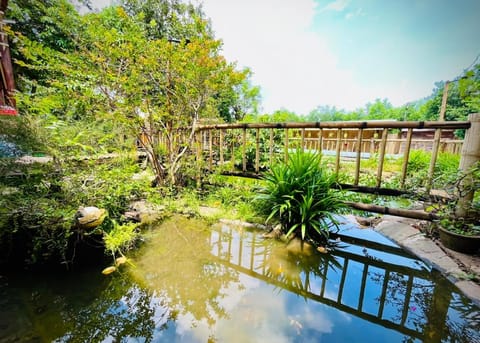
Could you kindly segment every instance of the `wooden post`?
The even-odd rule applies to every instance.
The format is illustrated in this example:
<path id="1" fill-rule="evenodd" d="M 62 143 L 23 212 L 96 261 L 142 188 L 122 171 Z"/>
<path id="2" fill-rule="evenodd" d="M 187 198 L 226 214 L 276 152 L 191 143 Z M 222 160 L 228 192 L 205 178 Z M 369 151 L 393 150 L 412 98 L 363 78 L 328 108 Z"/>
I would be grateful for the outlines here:
<path id="1" fill-rule="evenodd" d="M 433 180 L 434 168 L 436 163 L 441 136 L 441 129 L 436 129 L 435 133 L 433 146 L 428 175 L 427 177 L 426 192 L 429 193 L 431 189 Z M 448 81 L 445 84 L 443 93 L 442 98 L 442 102 L 439 117 L 439 121 L 444 121 L 446 109 L 448 94 L 448 88 L 449 84 Z"/>
<path id="2" fill-rule="evenodd" d="M 202 158 L 202 150 L 201 145 L 202 133 L 201 131 L 197 131 L 195 137 L 196 137 L 195 141 L 196 145 L 196 166 L 197 164 L 196 182 L 197 188 L 201 188 L 201 167 L 203 163 Z"/>
<path id="3" fill-rule="evenodd" d="M 213 165 L 213 130 L 209 130 L 208 132 L 209 136 L 209 165 L 208 169 L 211 173 Z"/>
<path id="4" fill-rule="evenodd" d="M 289 141 L 289 130 L 287 127 L 285 130 L 285 162 L 288 162 L 288 157 Z"/>
<path id="5" fill-rule="evenodd" d="M 411 145 L 413 130 L 411 127 L 407 132 L 406 143 L 404 153 L 404 159 L 402 167 L 401 186 L 401 188 L 404 188 L 407 171 L 408 165 L 409 156 Z"/>
<path id="6" fill-rule="evenodd" d="M 242 144 L 242 171 L 246 172 L 246 128 L 243 128 L 243 134 L 242 139 L 243 143 Z"/>
<path id="7" fill-rule="evenodd" d="M 446 109 L 448 95 L 449 81 L 446 81 L 442 97 L 442 102 L 439 117 L 439 121 L 444 121 L 445 119 L 444 120 Z"/>
<path id="8" fill-rule="evenodd" d="M 321 154 L 323 150 L 322 143 L 323 137 L 323 133 L 322 129 L 319 129 L 318 132 L 318 150 Z"/>
<path id="9" fill-rule="evenodd" d="M 220 131 L 219 154 L 220 154 L 220 165 L 223 165 L 224 163 L 224 154 L 223 150 L 224 140 L 224 131 L 222 128 Z"/>
<path id="10" fill-rule="evenodd" d="M 303 153 L 305 146 L 305 128 L 302 128 L 301 131 L 301 149 Z"/>
<path id="11" fill-rule="evenodd" d="M 259 164 L 260 146 L 260 130 L 258 127 L 256 130 L 256 144 L 255 163 L 255 171 L 258 175 L 259 171 Z"/>
<path id="12" fill-rule="evenodd" d="M 340 162 L 341 146 L 341 140 L 342 130 L 340 127 L 337 132 L 336 149 L 336 153 L 335 172 L 337 180 L 340 166 Z"/>
<path id="13" fill-rule="evenodd" d="M 273 162 L 273 158 L 274 140 L 274 132 L 272 127 L 270 130 L 270 136 L 269 145 L 270 143 L 269 150 L 269 160 L 270 166 L 271 166 Z"/>
<path id="14" fill-rule="evenodd" d="M 354 185 L 358 185 L 359 181 L 360 166 L 361 156 L 361 147 L 362 143 L 363 129 L 359 129 L 358 132 L 357 140 L 356 145 L 356 153 L 355 170 L 355 174 Z"/>
<path id="15" fill-rule="evenodd" d="M 375 186 L 379 187 L 381 186 L 383 167 L 385 154 L 386 142 L 387 144 L 388 129 L 383 129 L 381 142 L 380 149 L 378 166 L 377 173 L 377 185 Z"/>
<path id="16" fill-rule="evenodd" d="M 434 172 L 436 162 L 438 155 L 441 136 L 441 129 L 436 129 L 435 132 L 430 163 L 427 179 L 426 190 L 427 193 L 429 193 L 432 187 Z"/>
<path id="17" fill-rule="evenodd" d="M 461 172 L 468 173 L 471 167 L 480 161 L 480 113 L 476 113 L 474 114 L 470 114 L 469 119 L 471 123 L 471 127 L 467 130 L 463 145 L 459 168 Z M 457 204 L 456 215 L 459 217 L 465 217 L 467 214 L 474 196 L 475 190 L 471 190 L 471 191 L 461 194 Z M 460 186 L 462 189 L 469 188 L 472 182 L 472 178 L 466 177 L 462 180 Z"/>

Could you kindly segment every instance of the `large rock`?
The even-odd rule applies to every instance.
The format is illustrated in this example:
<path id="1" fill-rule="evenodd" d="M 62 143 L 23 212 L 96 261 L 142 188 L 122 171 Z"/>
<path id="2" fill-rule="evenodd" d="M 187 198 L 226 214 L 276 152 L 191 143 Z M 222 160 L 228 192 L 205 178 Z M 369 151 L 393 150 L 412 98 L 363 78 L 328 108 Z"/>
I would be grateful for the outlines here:
<path id="1" fill-rule="evenodd" d="M 84 229 L 92 229 L 102 224 L 104 220 L 107 215 L 106 209 L 100 209 L 93 206 L 87 207 L 80 207 L 77 212 L 75 216 L 77 227 Z"/>
<path id="2" fill-rule="evenodd" d="M 152 204 L 142 200 L 143 201 L 137 201 L 130 204 L 129 209 L 124 215 L 126 219 L 144 224 L 148 224 L 153 223 L 158 220 L 161 219 L 164 214 L 165 210 L 164 206 Z"/>

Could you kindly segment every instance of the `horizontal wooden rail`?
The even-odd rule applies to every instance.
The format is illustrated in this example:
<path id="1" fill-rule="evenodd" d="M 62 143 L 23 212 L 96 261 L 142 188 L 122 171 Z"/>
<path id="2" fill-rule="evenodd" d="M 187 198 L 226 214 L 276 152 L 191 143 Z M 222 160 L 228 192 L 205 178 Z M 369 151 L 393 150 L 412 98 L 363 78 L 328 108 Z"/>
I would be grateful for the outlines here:
<path id="1" fill-rule="evenodd" d="M 445 121 L 364 121 L 348 121 L 346 122 L 307 122 L 261 123 L 245 123 L 223 124 L 201 125 L 197 126 L 197 130 L 228 129 L 257 129 L 277 128 L 281 129 L 290 128 L 295 129 L 322 128 L 348 128 L 365 129 L 369 128 L 376 129 L 383 129 L 381 128 L 394 129 L 408 128 L 419 129 L 469 129 L 471 124 L 469 121 L 457 121 L 453 122 Z"/>
<path id="2" fill-rule="evenodd" d="M 423 220 L 432 221 L 440 219 L 437 215 L 423 211 L 419 210 L 414 210 L 398 209 L 381 206 L 370 204 L 351 202 L 346 201 L 345 204 L 350 207 L 359 210 L 377 213 L 403 217 L 408 218 Z"/>

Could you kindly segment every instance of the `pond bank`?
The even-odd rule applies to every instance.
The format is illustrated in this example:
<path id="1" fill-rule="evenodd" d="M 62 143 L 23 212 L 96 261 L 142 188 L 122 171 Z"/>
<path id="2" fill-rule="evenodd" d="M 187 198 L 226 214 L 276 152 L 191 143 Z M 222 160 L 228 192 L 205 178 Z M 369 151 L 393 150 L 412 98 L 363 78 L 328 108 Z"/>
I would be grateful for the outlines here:
<path id="1" fill-rule="evenodd" d="M 480 275 L 480 256 L 476 255 L 469 255 L 456 252 L 444 247 L 438 240 L 434 241 L 426 236 L 418 228 L 418 221 L 411 219 L 384 215 L 382 220 L 374 229 L 390 239 L 425 262 L 430 264 L 444 275 L 468 297 L 479 306 L 480 304 L 480 285 L 477 283 L 468 279 L 468 275 L 472 274 L 476 275 Z"/>

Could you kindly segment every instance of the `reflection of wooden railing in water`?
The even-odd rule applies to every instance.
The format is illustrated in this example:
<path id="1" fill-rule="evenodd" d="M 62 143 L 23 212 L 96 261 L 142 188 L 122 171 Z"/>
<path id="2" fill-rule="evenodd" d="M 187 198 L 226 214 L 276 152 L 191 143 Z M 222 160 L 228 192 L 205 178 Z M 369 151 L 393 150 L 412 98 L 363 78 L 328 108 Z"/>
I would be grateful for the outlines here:
<path id="1" fill-rule="evenodd" d="M 211 240 L 212 252 L 219 262 L 226 266 L 245 274 L 281 288 L 322 303 L 358 317 L 409 336 L 428 342 L 437 341 L 439 333 L 434 332 L 439 329 L 435 325 L 444 325 L 452 297 L 450 293 L 445 301 L 438 301 L 434 299 L 441 297 L 438 293 L 443 285 L 436 283 L 433 289 L 430 306 L 426 311 L 427 322 L 424 331 L 420 332 L 406 326 L 408 315 L 411 305 L 412 291 L 414 287 L 414 278 L 422 280 L 431 281 L 430 271 L 423 269 L 416 269 L 396 264 L 338 249 L 333 252 L 334 257 L 344 260 L 337 297 L 333 299 L 326 296 L 325 291 L 329 271 L 335 271 L 330 266 L 328 260 L 323 259 L 318 268 L 323 270 L 323 277 L 319 294 L 310 291 L 310 273 L 304 271 L 303 287 L 299 288 L 285 282 L 279 277 L 273 277 L 266 267 L 270 251 L 263 246 L 256 244 L 258 232 L 248 232 L 252 236 L 249 247 L 245 245 L 241 233 L 229 227 L 224 227 L 212 232 Z M 401 318 L 399 323 L 383 318 L 389 282 L 392 273 L 397 273 L 407 277 L 405 298 L 400 310 Z M 376 316 L 363 310 L 369 268 L 376 268 L 384 271 L 378 310 Z M 352 261 L 363 265 L 358 303 L 355 308 L 342 303 L 345 286 L 345 282 L 349 270 L 348 266 Z M 371 249 L 386 251 L 395 255 L 415 259 L 410 255 L 396 247 L 345 236 L 341 236 L 343 241 L 351 241 Z M 249 249 L 247 256 L 248 261 L 244 261 L 245 249 Z M 350 283 L 349 288 L 354 289 L 359 289 Z M 238 239 L 234 242 L 235 232 Z M 257 248 L 263 247 L 263 251 Z"/>

